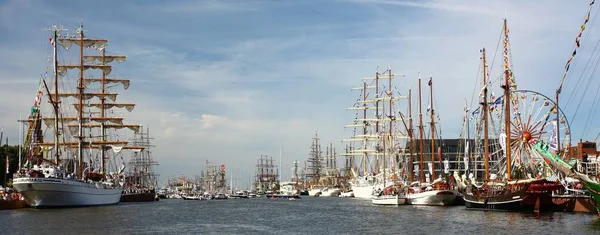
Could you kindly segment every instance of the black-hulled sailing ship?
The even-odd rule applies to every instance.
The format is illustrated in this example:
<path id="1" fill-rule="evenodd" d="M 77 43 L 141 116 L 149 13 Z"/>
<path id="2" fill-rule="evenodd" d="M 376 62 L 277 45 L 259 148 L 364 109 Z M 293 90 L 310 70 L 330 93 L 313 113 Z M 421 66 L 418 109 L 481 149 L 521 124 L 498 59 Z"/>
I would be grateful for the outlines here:
<path id="1" fill-rule="evenodd" d="M 124 189 L 120 201 L 123 202 L 136 202 L 153 201 L 158 200 L 156 193 L 158 176 L 153 169 L 158 165 L 158 162 L 153 159 L 150 148 L 155 146 L 150 143 L 151 139 L 149 129 L 147 127 L 145 132 L 142 130 L 136 134 L 132 142 L 135 145 L 144 147 L 144 149 L 134 150 L 128 163 L 128 170 L 126 174 Z"/>
<path id="2" fill-rule="evenodd" d="M 504 95 L 498 98 L 492 97 L 489 102 L 488 89 L 489 84 L 485 49 L 482 50 L 483 80 L 480 114 L 483 119 L 483 143 L 476 142 L 479 159 L 483 160 L 484 166 L 484 177 L 473 175 L 468 181 L 464 196 L 465 205 L 469 209 L 498 210 L 522 210 L 533 209 L 536 203 L 536 199 L 556 189 L 557 184 L 546 179 L 545 166 L 543 160 L 531 154 L 533 150 L 533 141 L 546 133 L 544 120 L 538 120 L 527 112 L 533 110 L 523 108 L 524 104 L 537 101 L 542 98 L 539 93 L 531 92 L 523 92 L 516 90 L 516 84 L 509 63 L 508 45 L 509 41 L 507 24 L 505 18 L 503 27 L 504 37 L 504 67 L 502 88 Z M 490 140 L 489 135 L 489 120 L 491 115 L 497 115 L 502 121 L 492 123 L 500 125 L 499 135 Z M 494 126 L 493 130 L 498 129 Z"/>

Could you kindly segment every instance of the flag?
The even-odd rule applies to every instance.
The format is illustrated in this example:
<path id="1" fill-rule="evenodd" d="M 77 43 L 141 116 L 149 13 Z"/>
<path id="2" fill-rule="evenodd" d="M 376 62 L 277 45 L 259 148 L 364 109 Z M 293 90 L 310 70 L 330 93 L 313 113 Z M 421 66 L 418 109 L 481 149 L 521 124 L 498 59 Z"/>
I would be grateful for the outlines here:
<path id="1" fill-rule="evenodd" d="M 52 46 L 55 46 L 55 43 L 53 37 L 50 37 L 49 40 Z"/>
<path id="2" fill-rule="evenodd" d="M 430 77 L 428 84 L 430 86 L 432 86 L 432 77 Z"/>

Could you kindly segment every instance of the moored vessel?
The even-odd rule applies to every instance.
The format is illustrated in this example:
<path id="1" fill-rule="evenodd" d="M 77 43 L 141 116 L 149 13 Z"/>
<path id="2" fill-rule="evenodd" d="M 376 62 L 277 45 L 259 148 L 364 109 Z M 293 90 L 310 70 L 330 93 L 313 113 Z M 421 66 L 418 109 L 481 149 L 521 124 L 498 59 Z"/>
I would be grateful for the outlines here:
<path id="1" fill-rule="evenodd" d="M 105 54 L 108 40 L 85 37 L 82 23 L 74 36 L 61 35 L 63 29 L 55 26 L 51 30 L 52 34 L 50 40 L 53 51 L 52 71 L 53 77 L 51 85 L 47 84 L 47 73 L 42 77 L 34 103 L 28 118 L 28 129 L 23 148 L 26 152 L 27 160 L 23 167 L 19 162 L 19 169 L 13 181 L 13 187 L 22 194 L 27 203 L 33 207 L 64 207 L 105 205 L 119 203 L 123 187 L 123 171 L 126 166 L 108 165 L 106 160 L 112 156 L 107 150 L 112 150 L 115 154 L 124 149 L 144 149 L 139 146 L 128 146 L 127 141 L 106 139 L 116 133 L 115 129 L 128 128 L 136 132 L 141 126 L 123 124 L 123 117 L 109 117 L 105 111 L 112 108 L 125 108 L 130 112 L 135 104 L 114 103 L 118 94 L 109 92 L 106 84 L 121 83 L 126 90 L 129 86 L 129 80 L 106 78 L 112 70 L 112 61 L 123 62 L 126 56 Z M 73 45 L 79 45 L 77 59 L 79 64 L 61 64 L 66 58 L 59 58 L 58 54 L 67 56 L 67 50 Z M 79 69 L 76 81 L 70 80 L 68 70 Z M 100 70 L 93 79 L 83 74 L 86 70 Z M 46 142 L 43 127 L 50 129 L 45 133 L 52 133 L 53 142 Z M 91 49 L 102 51 L 100 55 L 87 55 L 83 52 Z M 76 91 L 70 91 L 68 85 L 58 86 L 70 82 L 76 83 Z M 59 45 L 66 50 L 59 53 Z M 50 107 L 40 105 L 47 102 Z"/>

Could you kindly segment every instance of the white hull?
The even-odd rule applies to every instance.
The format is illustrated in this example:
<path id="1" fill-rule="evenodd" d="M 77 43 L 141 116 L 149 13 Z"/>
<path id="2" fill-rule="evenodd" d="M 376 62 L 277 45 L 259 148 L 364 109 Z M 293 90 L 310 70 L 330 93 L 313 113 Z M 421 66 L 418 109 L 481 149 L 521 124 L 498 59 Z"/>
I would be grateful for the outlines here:
<path id="1" fill-rule="evenodd" d="M 64 207 L 89 206 L 115 204 L 119 203 L 122 192 L 122 188 L 106 188 L 100 183 L 94 184 L 86 183 L 78 181 L 65 179 L 47 178 L 27 178 L 16 178 L 13 183 L 14 188 L 21 193 L 29 205 L 33 207 Z"/>
<path id="2" fill-rule="evenodd" d="M 439 205 L 437 206 L 454 205 L 457 196 L 455 192 L 450 190 L 430 190 L 432 191 L 427 191 L 416 193 L 406 195 L 407 199 L 407 204 L 412 205 Z"/>
<path id="3" fill-rule="evenodd" d="M 310 189 L 308 193 L 309 193 L 309 196 L 314 196 L 318 194 L 322 193 L 321 189 Z"/>
<path id="4" fill-rule="evenodd" d="M 321 196 L 326 197 L 338 197 L 340 195 L 341 191 L 340 189 L 325 189 L 327 190 L 323 190 Z M 309 193 L 310 195 L 310 192 Z"/>
<path id="5" fill-rule="evenodd" d="M 383 195 L 379 196 L 372 196 L 372 201 L 373 205 L 388 205 L 395 206 L 402 205 L 406 203 L 406 199 L 404 195 Z"/>
<path id="6" fill-rule="evenodd" d="M 375 184 L 364 184 L 359 186 L 353 185 L 352 186 L 352 190 L 354 193 L 354 197 L 359 198 L 366 199 L 370 199 L 373 197 L 373 193 L 375 189 L 379 189 L 383 190 L 385 188 L 383 183 L 379 183 Z M 393 182 L 389 181 L 384 185 L 393 185 Z"/>

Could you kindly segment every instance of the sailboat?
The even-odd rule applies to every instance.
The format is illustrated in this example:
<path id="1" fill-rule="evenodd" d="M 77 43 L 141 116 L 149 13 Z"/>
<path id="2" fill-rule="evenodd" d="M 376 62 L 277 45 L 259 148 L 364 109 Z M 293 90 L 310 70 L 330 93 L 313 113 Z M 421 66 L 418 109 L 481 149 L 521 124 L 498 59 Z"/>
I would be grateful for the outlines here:
<path id="1" fill-rule="evenodd" d="M 406 193 L 406 187 L 395 180 L 392 185 L 386 185 L 386 182 L 384 180 L 383 186 L 383 190 L 377 189 L 373 196 L 371 200 L 373 205 L 389 205 L 396 206 L 406 204 L 407 200 Z M 385 142 L 391 142 L 391 136 L 385 135 L 383 139 L 383 149 L 384 147 L 383 156 L 383 179 L 388 178 L 386 177 L 387 165 L 386 152 L 388 152 L 386 146 Z M 396 164 L 394 161 L 394 166 L 390 169 L 396 169 Z M 395 174 L 393 170 L 391 174 Z M 392 177 L 395 179 L 397 177 Z"/>
<path id="2" fill-rule="evenodd" d="M 135 202 L 154 201 L 158 199 L 156 195 L 158 175 L 155 173 L 153 168 L 159 164 L 154 160 L 151 155 L 150 147 L 153 147 L 150 142 L 151 139 L 149 129 L 147 127 L 145 132 L 142 130 L 136 134 L 132 142 L 136 145 L 144 147 L 144 150 L 134 150 L 128 163 L 128 171 L 126 172 L 124 190 L 123 194 L 121 198 L 121 202 Z"/>
<path id="3" fill-rule="evenodd" d="M 546 179 L 545 166 L 543 160 L 530 153 L 533 152 L 532 138 L 547 133 L 540 121 L 536 120 L 528 114 L 534 108 L 521 108 L 526 103 L 541 100 L 538 93 L 521 92 L 516 89 L 516 85 L 509 64 L 508 45 L 509 41 L 506 19 L 504 19 L 503 29 L 504 33 L 504 77 L 502 86 L 504 95 L 496 99 L 492 98 L 491 107 L 489 106 L 488 97 L 487 65 L 484 48 L 482 52 L 483 74 L 482 105 L 480 113 L 483 117 L 484 142 L 482 147 L 484 152 L 480 157 L 484 160 L 484 178 L 477 183 L 474 177 L 469 181 L 464 196 L 465 206 L 469 209 L 498 210 L 516 210 L 533 209 L 540 197 L 548 194 L 555 188 L 555 184 Z M 495 112 L 501 109 L 504 112 L 497 112 L 503 122 L 503 128 L 497 139 L 500 148 L 496 150 L 494 145 L 490 144 L 489 133 L 489 120 L 493 107 Z M 490 168 L 490 159 L 497 159 L 497 163 Z M 496 174 L 489 174 L 493 168 Z M 500 105 L 503 108 L 495 108 Z"/>
<path id="4" fill-rule="evenodd" d="M 360 166 L 355 166 L 351 169 L 352 177 L 349 182 L 355 197 L 365 199 L 371 199 L 375 190 L 382 189 L 386 186 L 390 186 L 395 183 L 388 177 L 384 177 L 383 171 L 390 171 L 387 176 L 397 175 L 397 169 L 389 169 L 381 168 L 381 162 L 385 149 L 381 147 L 382 139 L 386 135 L 392 139 L 392 143 L 387 147 L 391 149 L 396 149 L 397 142 L 407 138 L 403 134 L 395 131 L 395 124 L 402 119 L 398 118 L 394 112 L 394 101 L 407 98 L 404 96 L 399 96 L 394 93 L 392 79 L 405 76 L 401 74 L 393 74 L 390 67 L 382 73 L 377 72 L 375 77 L 362 78 L 362 86 L 352 89 L 360 91 L 360 97 L 357 101 L 354 106 L 348 109 L 357 111 L 357 115 L 352 124 L 345 126 L 354 130 L 352 137 L 343 140 L 347 142 L 358 143 L 349 150 L 344 156 L 356 157 L 360 157 Z M 381 77 L 387 77 L 388 83 L 388 90 L 382 89 L 380 83 Z M 397 153 L 389 150 L 389 158 Z M 384 110 L 385 106 L 388 106 L 389 113 L 387 115 Z M 388 132 L 385 135 L 386 127 Z"/>
<path id="5" fill-rule="evenodd" d="M 116 133 L 116 129 L 127 128 L 137 132 L 140 126 L 123 124 L 123 117 L 108 117 L 106 110 L 116 107 L 132 111 L 134 104 L 115 103 L 117 94 L 108 92 L 107 83 L 121 83 L 126 90 L 129 86 L 129 80 L 108 78 L 112 68 L 111 61 L 124 62 L 125 56 L 118 55 L 106 55 L 106 46 L 108 40 L 85 37 L 82 23 L 74 36 L 62 35 L 63 28 L 55 26 L 51 29 L 52 34 L 50 41 L 53 52 L 53 86 L 51 91 L 46 81 L 46 76 L 42 77 L 35 101 L 28 119 L 29 126 L 24 146 L 27 152 L 27 162 L 16 174 L 13 185 L 23 196 L 31 207 L 65 207 L 115 204 L 119 202 L 123 189 L 123 173 L 125 165 L 109 167 L 108 163 L 115 161 L 108 161 L 108 149 L 117 154 L 124 149 L 142 150 L 142 146 L 127 146 L 128 141 L 106 139 L 109 135 Z M 58 55 L 63 55 L 73 45 L 79 46 L 78 64 L 61 64 Z M 69 80 L 68 70 L 78 69 L 75 84 L 66 85 Z M 101 70 L 101 77 L 92 78 L 84 77 L 85 71 L 90 70 Z M 53 142 L 46 142 L 42 127 L 49 129 L 48 133 L 52 133 Z M 102 55 L 87 55 L 83 53 L 89 49 L 100 50 Z M 59 53 L 59 45 L 66 50 Z M 51 107 L 41 106 L 42 103 L 48 103 Z M 74 86 L 77 92 L 69 91 Z M 92 111 L 94 107 L 100 111 Z M 93 86 L 98 82 L 100 86 Z M 112 102 L 106 101 L 108 97 Z M 98 87 L 97 91 L 91 90 Z"/>
<path id="6" fill-rule="evenodd" d="M 428 164 L 429 172 L 430 174 L 426 177 L 424 177 L 423 156 L 423 128 L 422 119 L 421 96 L 421 80 L 419 77 L 419 108 L 420 154 L 420 165 L 419 169 L 420 175 L 420 180 L 416 182 L 411 183 L 406 196 L 407 204 L 412 205 L 451 205 L 455 203 L 457 193 L 450 189 L 450 185 L 443 179 L 441 173 L 438 179 L 435 176 L 435 128 L 433 98 L 433 87 L 431 76 L 428 84 L 430 88 L 430 102 L 429 109 L 431 117 L 431 160 Z M 441 148 L 438 152 L 438 156 L 441 162 Z M 430 178 L 429 183 L 425 180 Z"/>

